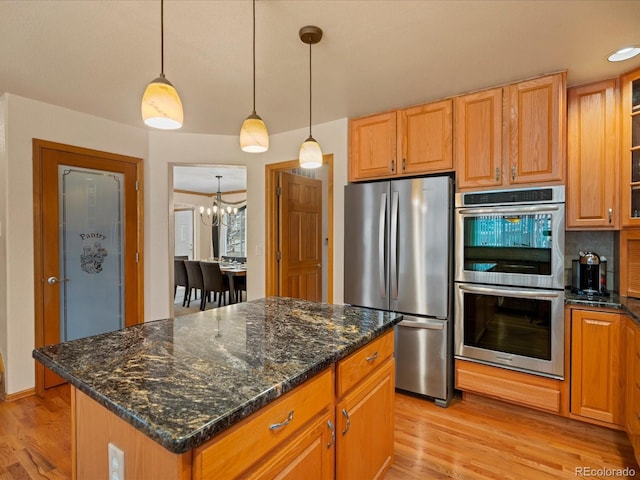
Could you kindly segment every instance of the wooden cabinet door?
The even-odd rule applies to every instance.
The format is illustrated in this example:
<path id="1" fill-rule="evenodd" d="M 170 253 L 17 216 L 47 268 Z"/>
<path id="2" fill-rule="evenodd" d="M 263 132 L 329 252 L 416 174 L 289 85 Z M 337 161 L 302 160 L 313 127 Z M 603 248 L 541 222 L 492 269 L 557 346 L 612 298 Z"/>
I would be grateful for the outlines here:
<path id="1" fill-rule="evenodd" d="M 580 310 L 574 309 L 572 313 L 571 326 L 571 413 L 596 420 L 623 426 L 622 392 L 623 378 L 620 368 L 622 346 L 620 338 L 622 315 L 608 312 Z"/>
<path id="2" fill-rule="evenodd" d="M 631 319 L 627 318 L 625 329 L 625 361 L 627 366 L 626 373 L 625 404 L 625 426 L 630 437 L 633 443 L 634 432 L 636 435 L 640 421 L 640 417 L 635 416 L 640 414 L 640 403 L 636 403 L 640 398 L 640 383 L 637 384 L 637 377 L 640 378 L 640 358 L 636 358 L 636 328 Z"/>
<path id="3" fill-rule="evenodd" d="M 621 295 L 640 298 L 640 229 L 628 229 L 620 231 L 619 237 L 620 267 L 619 274 L 619 289 Z"/>
<path id="4" fill-rule="evenodd" d="M 350 120 L 349 125 L 349 181 L 356 181 L 379 178 L 385 178 L 395 175 L 397 171 L 397 113 L 394 111 Z"/>
<path id="5" fill-rule="evenodd" d="M 299 479 L 318 480 L 334 480 L 335 462 L 335 431 L 333 413 L 327 412 L 312 423 L 262 464 L 243 478 L 256 480 L 261 479 L 295 480 Z"/>
<path id="6" fill-rule="evenodd" d="M 621 184 L 621 221 L 623 226 L 640 226 L 640 89 L 640 68 L 621 77 L 621 163 Z"/>
<path id="7" fill-rule="evenodd" d="M 507 87 L 508 116 L 506 120 L 508 152 L 506 158 L 504 174 L 510 184 L 515 185 L 544 182 L 560 183 L 564 180 L 565 158 L 564 154 L 566 107 L 566 72 L 517 83 Z"/>
<path id="8" fill-rule="evenodd" d="M 567 180 L 567 228 L 585 229 L 618 229 L 619 209 L 617 203 L 618 162 L 618 137 L 617 80 L 613 79 L 597 83 L 568 89 L 568 105 Z"/>
<path id="9" fill-rule="evenodd" d="M 503 91 L 501 87 L 455 98 L 455 137 L 454 141 L 455 149 L 455 161 L 458 189 L 498 186 L 502 185 L 502 107 Z"/>
<path id="10" fill-rule="evenodd" d="M 399 157 L 401 174 L 416 174 L 452 170 L 453 166 L 452 141 L 452 99 L 441 101 L 402 110 L 399 115 L 401 136 L 399 136 L 401 157 Z"/>
<path id="11" fill-rule="evenodd" d="M 336 413 L 336 478 L 365 480 L 382 478 L 393 462 L 394 442 L 394 403 L 395 365 L 393 359 L 389 359 L 386 363 L 349 393 L 338 403 Z"/>

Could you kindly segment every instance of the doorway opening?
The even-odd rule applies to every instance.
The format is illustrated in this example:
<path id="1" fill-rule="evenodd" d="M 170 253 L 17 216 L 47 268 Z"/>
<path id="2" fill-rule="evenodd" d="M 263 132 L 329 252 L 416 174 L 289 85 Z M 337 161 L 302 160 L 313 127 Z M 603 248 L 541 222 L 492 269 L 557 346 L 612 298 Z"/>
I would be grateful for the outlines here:
<path id="1" fill-rule="evenodd" d="M 288 239 L 282 238 L 283 224 L 289 222 L 290 218 L 280 218 L 283 210 L 278 198 L 277 191 L 282 189 L 282 174 L 305 175 L 305 169 L 300 169 L 298 159 L 265 165 L 266 197 L 266 230 L 265 234 L 266 256 L 265 265 L 266 279 L 265 292 L 267 296 L 283 295 L 283 286 L 285 273 L 282 268 L 288 268 L 286 262 L 282 262 L 283 240 L 286 244 Z M 333 299 L 333 163 L 333 154 L 323 155 L 323 166 L 316 170 L 312 170 L 316 179 L 322 182 L 322 192 L 321 196 L 322 208 L 321 264 L 322 292 L 320 301 L 331 303 Z M 284 209 L 285 215 L 288 210 Z"/>
<path id="2" fill-rule="evenodd" d="M 170 316 L 174 316 L 175 311 L 174 306 L 181 299 L 182 289 L 174 299 L 174 257 L 186 257 L 190 260 L 202 261 L 230 257 L 246 260 L 247 194 L 246 166 L 234 165 L 190 164 L 174 164 L 169 164 L 169 233 L 169 256 Z M 225 207 L 225 212 L 217 221 L 218 201 L 218 192 L 220 192 L 221 205 Z"/>

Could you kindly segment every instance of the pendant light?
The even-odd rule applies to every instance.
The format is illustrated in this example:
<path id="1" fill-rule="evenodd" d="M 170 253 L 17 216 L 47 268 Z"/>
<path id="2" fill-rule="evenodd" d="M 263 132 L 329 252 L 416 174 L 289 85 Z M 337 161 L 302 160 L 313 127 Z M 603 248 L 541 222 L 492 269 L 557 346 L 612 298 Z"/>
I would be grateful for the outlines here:
<path id="1" fill-rule="evenodd" d="M 317 43 L 321 40 L 323 32 L 318 26 L 305 26 L 300 29 L 299 34 L 301 41 L 309 45 L 309 136 L 301 146 L 299 156 L 299 160 L 301 168 L 319 168 L 323 162 L 323 155 L 319 144 L 312 136 L 311 128 L 312 122 L 312 91 L 311 46 Z"/>
<path id="2" fill-rule="evenodd" d="M 263 120 L 256 114 L 255 105 L 255 40 L 255 0 L 253 0 L 253 108 L 252 112 L 245 120 L 242 125 L 240 133 L 240 146 L 243 151 L 253 153 L 259 153 L 267 151 L 269 147 L 269 138 L 267 128 Z"/>
<path id="3" fill-rule="evenodd" d="M 165 78 L 164 71 L 164 49 L 163 6 L 164 0 L 161 0 L 161 72 L 159 76 L 148 84 L 143 95 L 141 106 L 142 117 L 145 124 L 154 128 L 170 130 L 182 127 L 183 121 L 183 110 L 180 98 L 176 90 L 170 82 Z"/>

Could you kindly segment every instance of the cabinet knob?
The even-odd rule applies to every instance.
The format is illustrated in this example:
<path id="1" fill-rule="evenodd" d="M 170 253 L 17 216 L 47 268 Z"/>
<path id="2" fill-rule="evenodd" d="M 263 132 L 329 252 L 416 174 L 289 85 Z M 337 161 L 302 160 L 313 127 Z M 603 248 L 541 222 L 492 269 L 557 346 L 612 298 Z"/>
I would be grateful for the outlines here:
<path id="1" fill-rule="evenodd" d="M 608 217 L 610 225 L 612 223 L 613 209 L 614 208 L 609 208 L 608 211 Z"/>
<path id="2" fill-rule="evenodd" d="M 402 160 L 402 170 L 403 172 L 406 171 L 406 160 L 404 157 Z"/>
<path id="3" fill-rule="evenodd" d="M 500 171 L 499 167 L 496 167 L 495 172 L 495 179 L 497 183 L 499 180 Z"/>
<path id="4" fill-rule="evenodd" d="M 516 176 L 516 166 L 514 165 L 512 165 L 511 170 L 511 179 L 512 181 L 515 180 Z"/>
<path id="5" fill-rule="evenodd" d="M 394 172 L 395 170 L 395 160 L 391 160 L 391 172 Z"/>

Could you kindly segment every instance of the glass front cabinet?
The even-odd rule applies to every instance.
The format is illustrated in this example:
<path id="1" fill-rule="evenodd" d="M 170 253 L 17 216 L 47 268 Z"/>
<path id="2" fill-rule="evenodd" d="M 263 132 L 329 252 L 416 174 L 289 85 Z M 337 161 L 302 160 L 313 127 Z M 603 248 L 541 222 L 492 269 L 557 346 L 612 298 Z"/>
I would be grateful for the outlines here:
<path id="1" fill-rule="evenodd" d="M 640 226 L 640 68 L 623 76 L 622 81 L 622 116 L 621 187 L 621 210 L 623 226 Z"/>

